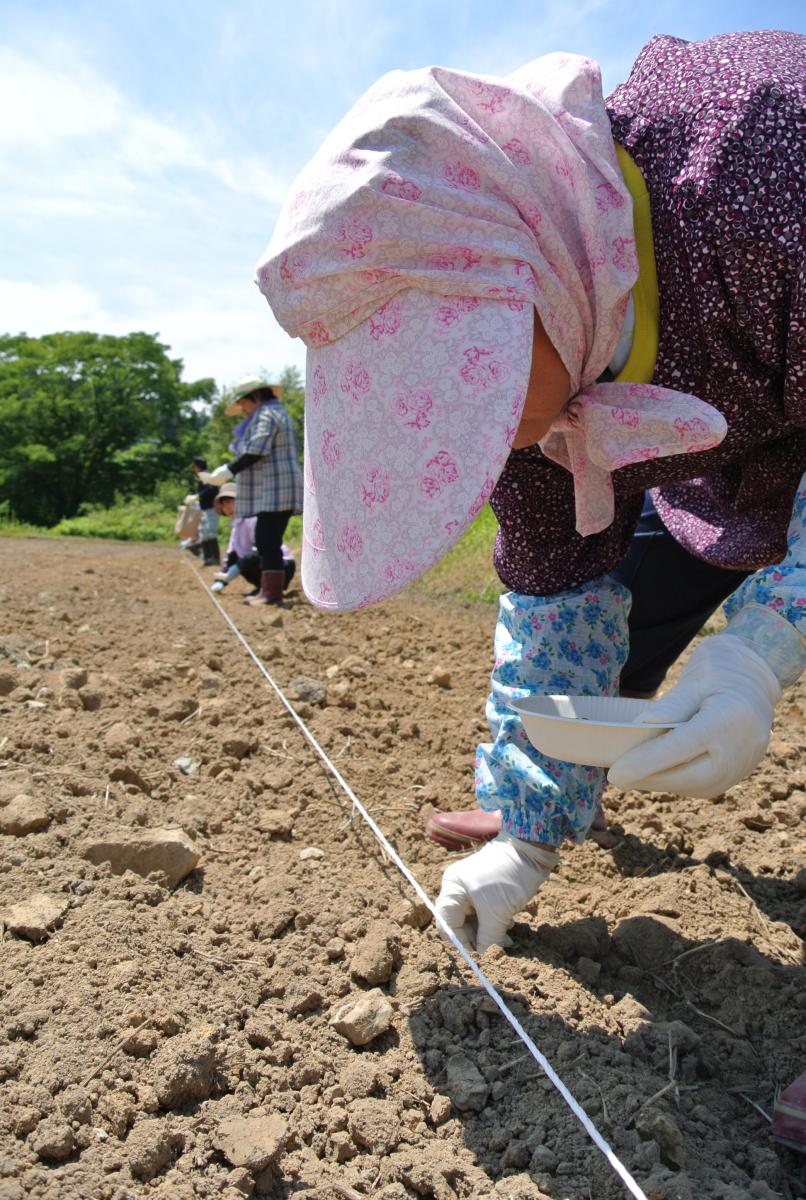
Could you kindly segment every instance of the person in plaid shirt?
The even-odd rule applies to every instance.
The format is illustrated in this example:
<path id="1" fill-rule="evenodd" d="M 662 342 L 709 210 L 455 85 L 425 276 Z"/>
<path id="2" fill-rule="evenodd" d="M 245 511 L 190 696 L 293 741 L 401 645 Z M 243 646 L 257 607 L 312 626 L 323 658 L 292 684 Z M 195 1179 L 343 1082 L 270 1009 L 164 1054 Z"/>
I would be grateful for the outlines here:
<path id="1" fill-rule="evenodd" d="M 260 561 L 261 576 L 259 593 L 245 601 L 251 605 L 282 605 L 285 576 L 282 548 L 283 536 L 291 515 L 302 511 L 303 481 L 299 462 L 296 436 L 290 416 L 279 400 L 282 389 L 251 376 L 235 385 L 231 404 L 225 411 L 228 416 L 243 412 L 244 418 L 235 429 L 231 448 L 237 456 L 235 460 L 199 477 L 202 481 L 219 486 L 236 476 L 238 480 L 235 516 L 240 517 L 256 516 L 255 543 Z"/>

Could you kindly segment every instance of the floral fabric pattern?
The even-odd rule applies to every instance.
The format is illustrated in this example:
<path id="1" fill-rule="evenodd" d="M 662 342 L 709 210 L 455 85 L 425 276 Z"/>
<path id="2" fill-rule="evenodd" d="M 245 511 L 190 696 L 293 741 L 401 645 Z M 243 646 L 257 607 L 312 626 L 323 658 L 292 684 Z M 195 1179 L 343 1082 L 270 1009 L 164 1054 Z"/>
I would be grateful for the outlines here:
<path id="1" fill-rule="evenodd" d="M 629 590 L 605 576 L 584 586 L 555 596 L 531 596 L 513 593 L 502 595 L 495 637 L 495 659 L 486 711 L 493 741 L 478 746 L 476 757 L 476 794 L 481 807 L 488 810 L 502 809 L 502 830 L 516 837 L 557 847 L 566 839 L 581 843 L 587 834 L 604 787 L 604 770 L 549 759 L 529 743 L 520 718 L 510 708 L 510 700 L 541 694 L 617 695 L 620 674 L 628 653 L 628 616 L 630 604 Z"/>
<path id="2" fill-rule="evenodd" d="M 617 567 L 627 551 L 646 489 L 652 489 L 657 514 L 680 545 L 713 565 L 750 572 L 784 557 L 788 515 L 806 462 L 806 279 L 804 264 L 804 171 L 803 113 L 806 109 L 806 36 L 791 32 L 762 30 L 724 35 L 693 42 L 667 36 L 654 37 L 642 50 L 627 79 L 607 99 L 614 139 L 626 148 L 642 173 L 649 195 L 661 314 L 660 339 L 653 384 L 695 394 L 724 414 L 729 431 L 719 446 L 694 457 L 682 454 L 625 466 L 614 472 L 615 518 L 606 529 L 585 538 L 577 531 L 573 480 L 532 447 L 513 452 L 491 499 L 500 527 L 495 566 L 504 585 L 513 591 L 544 594 L 564 590 Z"/>
<path id="3" fill-rule="evenodd" d="M 806 668 L 806 474 L 798 486 L 787 537 L 788 549 L 782 562 L 759 571 L 745 580 L 724 605 L 724 610 L 729 619 L 729 632 L 745 638 L 757 649 L 776 674 L 783 686 L 793 683 Z M 769 620 L 772 613 L 777 619 Z"/>
<path id="4" fill-rule="evenodd" d="M 492 492 L 508 458 L 528 385 L 535 309 L 568 371 L 577 405 L 551 439 L 550 452 L 577 491 L 579 528 L 586 534 L 610 524 L 615 510 L 609 472 L 627 462 L 702 450 L 724 437 L 725 423 L 704 403 L 671 387 L 633 395 L 620 382 L 595 386 L 620 335 L 625 306 L 637 274 L 630 196 L 618 164 L 596 64 L 586 57 L 551 53 L 501 80 L 436 67 L 386 75 L 357 102 L 301 174 L 258 271 L 258 282 L 281 326 L 306 342 L 314 403 L 307 406 L 302 582 L 309 599 L 321 607 L 354 608 L 380 600 L 429 568 L 456 541 Z M 596 459 L 592 430 L 607 426 L 607 450 Z M 628 411 L 638 418 L 630 424 L 617 416 Z M 384 479 L 381 491 L 365 481 Z"/>

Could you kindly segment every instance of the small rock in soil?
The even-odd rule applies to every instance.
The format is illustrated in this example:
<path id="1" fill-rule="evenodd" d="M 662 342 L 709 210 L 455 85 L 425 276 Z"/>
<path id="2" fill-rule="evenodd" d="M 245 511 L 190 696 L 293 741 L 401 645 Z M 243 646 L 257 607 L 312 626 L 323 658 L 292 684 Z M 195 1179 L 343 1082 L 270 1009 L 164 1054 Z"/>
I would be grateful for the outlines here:
<path id="1" fill-rule="evenodd" d="M 199 762 L 190 756 L 180 756 L 174 760 L 173 765 L 183 774 L 187 776 L 192 776 L 198 774 L 200 766 Z"/>
<path id="2" fill-rule="evenodd" d="M 59 673 L 58 678 L 59 683 L 62 688 L 76 691 L 85 686 L 88 680 L 88 675 L 85 669 L 78 667 L 74 667 L 65 669 Z"/>
<path id="3" fill-rule="evenodd" d="M 118 839 L 90 843 L 84 848 L 83 856 L 96 865 L 105 862 L 109 863 L 114 874 L 123 874 L 127 869 L 146 877 L 152 872 L 159 872 L 166 877 L 170 886 L 175 886 L 191 872 L 199 862 L 200 854 L 189 835 L 179 829 L 166 829 L 158 828 L 133 835 L 124 835 Z"/>
<path id="4" fill-rule="evenodd" d="M 184 1139 L 182 1135 L 166 1126 L 163 1121 L 156 1119 L 145 1119 L 138 1122 L 133 1128 L 126 1141 L 126 1149 L 130 1170 L 134 1176 L 144 1182 L 151 1180 L 167 1168 L 183 1145 Z"/>
<path id="5" fill-rule="evenodd" d="M 123 722 L 117 722 L 105 733 L 104 743 L 108 753 L 111 757 L 123 757 L 134 746 L 139 745 L 140 737 L 130 726 Z"/>
<path id="6" fill-rule="evenodd" d="M 288 1133 L 287 1122 L 277 1114 L 267 1116 L 253 1115 L 228 1119 L 221 1122 L 212 1138 L 213 1145 L 222 1152 L 228 1161 L 235 1167 L 243 1167 L 254 1173 L 260 1172 L 275 1163 L 286 1143 Z"/>
<path id="7" fill-rule="evenodd" d="M 14 797 L 4 808 L 0 809 L 0 834 L 5 834 L 13 836 L 23 836 L 46 829 L 50 822 L 50 816 L 42 803 L 26 793 Z"/>
<path id="8" fill-rule="evenodd" d="M 70 1156 L 75 1147 L 75 1139 L 70 1125 L 65 1121 L 57 1117 L 48 1117 L 38 1127 L 31 1140 L 31 1146 L 34 1152 L 42 1161 L 62 1161 Z"/>
<path id="9" fill-rule="evenodd" d="M 400 1139 L 400 1123 L 396 1106 L 388 1100 L 367 1098 L 355 1101 L 349 1110 L 348 1127 L 354 1142 L 375 1154 L 387 1154 L 396 1147 Z"/>
<path id="10" fill-rule="evenodd" d="M 30 794 L 33 787 L 33 780 L 29 771 L 24 767 L 11 770 L 4 770 L 0 783 L 0 805 L 5 805 L 16 796 L 23 794 Z"/>
<path id="11" fill-rule="evenodd" d="M 435 686 L 445 689 L 451 689 L 451 675 L 449 671 L 443 668 L 437 668 L 427 676 L 427 682 Z"/>
<path id="12" fill-rule="evenodd" d="M 299 859 L 304 862 L 318 860 L 324 858 L 324 852 L 320 849 L 316 847 L 307 847 L 300 852 Z"/>
<path id="13" fill-rule="evenodd" d="M 159 711 L 163 721 L 181 721 L 186 719 L 196 712 L 199 707 L 198 703 L 195 699 L 188 697 L 183 697 L 179 698 L 175 698 Z"/>
<path id="14" fill-rule="evenodd" d="M 429 1116 L 432 1122 L 436 1126 L 441 1125 L 450 1118 L 451 1110 L 451 1102 L 449 1097 L 441 1094 L 437 1093 L 432 1100 L 429 1111 Z"/>
<path id="15" fill-rule="evenodd" d="M 221 748 L 225 754 L 238 760 L 240 760 L 249 755 L 255 749 L 255 744 L 253 741 L 238 737 L 231 737 L 224 740 Z"/>
<path id="16" fill-rule="evenodd" d="M 3 921 L 10 932 L 34 942 L 42 941 L 49 936 L 52 930 L 61 919 L 69 907 L 67 902 L 42 893 L 33 893 L 24 901 L 11 906 L 3 916 Z"/>
<path id="17" fill-rule="evenodd" d="M 151 788 L 147 782 L 136 769 L 127 764 L 112 768 L 110 775 L 110 781 L 115 782 L 121 782 L 135 787 L 146 795 L 150 794 Z"/>
<path id="18" fill-rule="evenodd" d="M 489 1086 L 472 1060 L 466 1055 L 460 1053 L 450 1056 L 447 1065 L 447 1092 L 454 1106 L 461 1111 L 472 1111 L 481 1112 L 486 1105 L 489 1093 Z"/>
<path id="19" fill-rule="evenodd" d="M 199 1026 L 184 1035 L 178 1036 L 161 1048 L 151 1059 L 152 1080 L 159 1105 L 163 1108 L 175 1108 L 193 1100 L 202 1100 L 208 1098 L 216 1086 L 218 1077 L 219 1055 L 215 1040 L 216 1032 L 212 1026 Z"/>
<path id="20" fill-rule="evenodd" d="M 372 985 L 388 982 L 392 974 L 398 956 L 396 943 L 386 923 L 379 922 L 371 924 L 365 936 L 360 940 L 350 963 L 352 976 Z"/>
<path id="21" fill-rule="evenodd" d="M 289 682 L 288 687 L 288 693 L 292 698 L 309 704 L 320 705 L 325 701 L 327 693 L 326 685 L 319 681 L 308 678 L 298 678 Z"/>
<path id="22" fill-rule="evenodd" d="M 273 836 L 281 836 L 286 837 L 291 835 L 296 814 L 292 810 L 282 809 L 269 809 L 262 811 L 258 819 L 258 828 L 260 832 Z"/>
<path id="23" fill-rule="evenodd" d="M 335 1009 L 329 1020 L 329 1025 L 345 1037 L 355 1046 L 364 1046 L 385 1032 L 391 1024 L 393 1012 L 392 1005 L 380 989 L 375 988 L 370 991 L 349 999 Z"/>
<path id="24" fill-rule="evenodd" d="M 379 1085 L 379 1077 L 377 1069 L 373 1061 L 365 1056 L 355 1056 L 338 1075 L 339 1083 L 346 1097 L 351 1100 L 367 1098 L 373 1094 Z"/>
<path id="25" fill-rule="evenodd" d="M 672 1174 L 666 1168 L 659 1166 L 654 1169 L 643 1185 L 647 1200 L 693 1200 L 693 1194 L 690 1182 L 685 1172 L 679 1172 Z M 739 1195 L 745 1196 L 747 1194 L 736 1192 L 734 1200 L 739 1200 Z M 722 1195 L 727 1199 L 732 1193 L 726 1190 Z"/>
<path id="26" fill-rule="evenodd" d="M 667 1166 L 677 1170 L 681 1169 L 685 1163 L 685 1149 L 681 1132 L 675 1121 L 665 1113 L 658 1113 L 644 1119 L 637 1126 L 641 1135 L 651 1137 L 659 1147 L 661 1159 Z"/>

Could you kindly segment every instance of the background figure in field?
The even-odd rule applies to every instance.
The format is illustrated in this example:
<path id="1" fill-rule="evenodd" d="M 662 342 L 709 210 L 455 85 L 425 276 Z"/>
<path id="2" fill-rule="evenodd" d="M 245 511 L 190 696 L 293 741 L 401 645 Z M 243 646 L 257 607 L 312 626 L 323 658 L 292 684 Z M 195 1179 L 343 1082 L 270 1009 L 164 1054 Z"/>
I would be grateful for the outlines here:
<path id="1" fill-rule="evenodd" d="M 279 401 L 282 389 L 251 376 L 237 384 L 233 390 L 231 405 L 225 411 L 228 416 L 242 413 L 244 418 L 235 428 L 231 448 L 237 458 L 202 477 L 206 482 L 219 486 L 235 477 L 239 479 L 234 514 L 239 517 L 256 517 L 255 542 L 260 563 L 260 587 L 258 593 L 247 601 L 250 605 L 281 605 L 285 583 L 285 572 L 282 549 L 284 532 L 291 516 L 302 511 L 303 487 L 296 436 L 291 418 Z"/>
<path id="2" fill-rule="evenodd" d="M 219 516 L 214 504 L 218 491 L 218 487 L 207 482 L 203 478 L 207 468 L 207 461 L 203 456 L 197 456 L 192 459 L 191 468 L 199 481 L 198 492 L 198 499 L 201 516 L 198 534 L 198 540 L 201 546 L 202 565 L 219 567 L 220 563 L 220 550 L 217 536 Z"/>
<path id="3" fill-rule="evenodd" d="M 222 570 L 215 575 L 210 591 L 219 592 L 240 575 L 254 587 L 252 591 L 246 597 L 257 595 L 260 590 L 260 559 L 255 543 L 257 517 L 235 517 L 237 486 L 235 482 L 222 484 L 215 502 L 218 512 L 230 520 L 231 531 Z M 283 553 L 284 591 L 288 588 L 296 570 L 296 562 L 289 547 L 283 544 L 281 548 Z"/>

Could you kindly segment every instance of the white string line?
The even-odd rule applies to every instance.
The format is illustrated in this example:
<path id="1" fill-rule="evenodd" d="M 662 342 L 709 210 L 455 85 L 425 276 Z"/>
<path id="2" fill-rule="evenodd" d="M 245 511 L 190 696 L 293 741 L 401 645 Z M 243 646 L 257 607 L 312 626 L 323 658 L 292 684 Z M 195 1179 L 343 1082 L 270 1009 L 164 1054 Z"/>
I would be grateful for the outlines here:
<path id="1" fill-rule="evenodd" d="M 186 562 L 213 603 L 295 721 L 310 744 L 326 765 L 391 859 L 429 910 L 441 932 L 459 954 L 505 1018 L 525 1044 L 537 1062 L 630 1193 L 637 1200 L 647 1200 L 646 1195 L 604 1138 L 590 1118 L 528 1034 L 495 988 L 471 957 L 454 932 L 439 914 L 431 900 L 342 776 L 338 769 L 302 720 L 232 619 L 208 587 L 194 564 L 186 558 Z"/>

